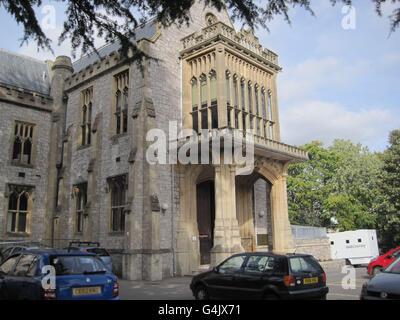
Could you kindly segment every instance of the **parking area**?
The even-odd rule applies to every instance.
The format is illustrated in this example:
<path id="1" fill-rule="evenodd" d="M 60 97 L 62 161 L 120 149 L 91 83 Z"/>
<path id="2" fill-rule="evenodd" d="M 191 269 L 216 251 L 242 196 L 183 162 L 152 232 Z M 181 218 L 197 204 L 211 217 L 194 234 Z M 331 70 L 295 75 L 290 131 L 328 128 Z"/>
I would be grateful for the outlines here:
<path id="1" fill-rule="evenodd" d="M 193 300 L 194 298 L 190 290 L 189 285 L 191 281 L 191 277 L 188 276 L 168 279 L 156 282 L 140 281 L 134 281 L 120 280 L 120 298 L 123 300 Z M 351 271 L 348 268 L 346 273 L 342 273 L 342 269 L 326 270 L 327 280 L 327 284 L 330 290 L 327 300 L 359 300 L 362 285 L 369 279 L 366 273 L 366 268 L 356 268 Z"/>

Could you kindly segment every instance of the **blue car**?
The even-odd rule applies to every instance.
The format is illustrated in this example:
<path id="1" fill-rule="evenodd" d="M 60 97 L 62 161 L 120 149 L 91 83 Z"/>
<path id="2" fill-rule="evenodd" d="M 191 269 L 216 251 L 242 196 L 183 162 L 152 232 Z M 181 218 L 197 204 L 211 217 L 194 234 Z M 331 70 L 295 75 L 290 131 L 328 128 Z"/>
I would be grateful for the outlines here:
<path id="1" fill-rule="evenodd" d="M 108 271 L 101 259 L 95 254 L 84 252 L 78 252 L 58 251 L 53 249 L 43 250 L 25 250 L 11 256 L 0 265 L 0 299 L 7 300 L 79 300 L 87 299 L 94 300 L 119 300 L 119 285 L 117 277 Z"/>

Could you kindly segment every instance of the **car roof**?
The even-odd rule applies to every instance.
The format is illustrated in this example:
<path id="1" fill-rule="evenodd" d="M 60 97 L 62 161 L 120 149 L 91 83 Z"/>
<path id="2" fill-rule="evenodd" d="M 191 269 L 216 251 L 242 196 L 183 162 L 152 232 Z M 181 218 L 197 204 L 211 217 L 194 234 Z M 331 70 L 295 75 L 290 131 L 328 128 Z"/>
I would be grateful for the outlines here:
<path id="1" fill-rule="evenodd" d="M 68 249 L 69 248 L 76 248 L 91 249 L 105 249 L 104 247 L 92 246 L 79 246 L 71 245 L 73 246 L 69 246 L 65 247 Z"/>
<path id="2" fill-rule="evenodd" d="M 54 255 L 73 256 L 78 256 L 76 255 L 83 256 L 96 256 L 96 254 L 87 252 L 75 251 L 73 252 L 65 250 L 50 249 L 52 248 L 48 249 L 27 249 L 20 252 L 21 253 L 29 253 L 37 255 L 45 255 L 49 256 Z"/>
<path id="3" fill-rule="evenodd" d="M 309 254 L 297 253 L 292 253 L 276 252 L 272 251 L 274 252 L 249 252 L 239 253 L 234 256 L 247 255 L 252 255 L 269 256 L 288 257 L 311 257 L 313 256 Z"/>

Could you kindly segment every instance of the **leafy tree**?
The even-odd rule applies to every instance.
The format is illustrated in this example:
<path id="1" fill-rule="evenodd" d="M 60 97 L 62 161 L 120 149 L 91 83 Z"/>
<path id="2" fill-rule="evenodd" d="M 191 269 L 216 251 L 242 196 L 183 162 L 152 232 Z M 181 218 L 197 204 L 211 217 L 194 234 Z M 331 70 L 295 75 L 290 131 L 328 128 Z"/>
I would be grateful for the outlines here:
<path id="1" fill-rule="evenodd" d="M 383 167 L 381 177 L 379 180 L 379 184 L 382 192 L 379 199 L 380 201 L 380 205 L 378 209 L 378 222 L 379 236 L 382 248 L 389 249 L 400 245 L 400 130 L 395 130 L 390 133 L 389 141 L 390 146 L 384 153 L 382 157 L 383 163 Z"/>
<path id="2" fill-rule="evenodd" d="M 335 140 L 329 150 L 339 155 L 342 160 L 342 164 L 335 173 L 330 182 L 332 194 L 328 201 L 327 211 L 326 215 L 332 215 L 339 221 L 339 225 L 345 230 L 349 230 L 361 228 L 375 228 L 376 220 L 376 210 L 378 205 L 377 196 L 379 192 L 378 179 L 380 175 L 382 164 L 378 154 L 370 152 L 367 146 L 363 148 L 361 144 L 355 144 L 348 140 Z M 352 224 L 346 220 L 351 219 Z M 345 212 L 350 208 L 350 212 Z M 343 205 L 347 202 L 347 206 Z"/>
<path id="3" fill-rule="evenodd" d="M 135 34 L 135 28 L 149 17 L 154 17 L 164 25 L 175 22 L 181 24 L 189 22 L 189 11 L 196 0 L 179 0 L 174 1 L 166 0 L 52 0 L 56 2 L 64 2 L 66 6 L 66 18 L 63 31 L 59 39 L 61 43 L 67 38 L 71 39 L 73 57 L 77 48 L 82 47 L 82 53 L 86 53 L 90 49 L 97 52 L 94 46 L 95 36 L 104 37 L 106 41 L 119 40 L 121 44 L 121 49 L 124 56 L 126 56 L 130 48 L 133 53 L 133 57 L 138 59 L 144 55 L 130 40 Z M 211 4 L 219 10 L 226 8 L 230 10 L 233 20 L 239 20 L 252 28 L 259 26 L 266 28 L 268 23 L 277 15 L 283 15 L 287 22 L 290 23 L 289 11 L 290 7 L 303 7 L 313 15 L 315 15 L 310 6 L 310 0 L 268 0 L 264 1 L 248 0 L 201 0 L 206 5 Z M 42 6 L 42 0 L 0 0 L 0 5 L 24 27 L 23 43 L 33 39 L 39 47 L 51 50 L 51 41 L 47 37 L 40 26 L 35 13 L 35 8 Z M 392 32 L 400 25 L 400 7 L 395 9 L 390 17 Z M 377 14 L 382 16 L 382 4 L 389 2 L 396 3 L 396 0 L 371 0 L 375 5 Z M 350 5 L 353 0 L 328 0 L 334 5 L 339 2 Z M 140 17 L 135 17 L 132 11 L 139 12 Z M 115 22 L 120 19 L 122 23 Z"/>
<path id="4" fill-rule="evenodd" d="M 290 221 L 294 224 L 318 226 L 325 226 L 327 222 L 323 218 L 325 204 L 325 200 L 331 192 L 329 183 L 337 170 L 339 169 L 341 162 L 340 156 L 323 148 L 323 143 L 318 141 L 313 142 L 300 147 L 309 152 L 310 161 L 290 166 L 288 169 L 287 186 L 288 184 L 288 202 Z"/>
<path id="5" fill-rule="evenodd" d="M 366 148 L 362 148 L 361 144 L 354 145 L 351 141 L 335 140 L 332 146 L 327 149 L 323 148 L 321 142 L 313 142 L 302 147 L 309 152 L 310 158 L 309 162 L 293 165 L 288 168 L 288 197 L 289 215 L 292 223 L 315 226 L 334 227 L 342 231 L 364 228 L 376 228 L 376 212 L 378 205 L 377 195 L 379 191 L 378 180 L 382 166 L 382 162 L 378 154 L 373 154 Z M 332 223 L 333 218 L 337 221 L 337 226 Z"/>

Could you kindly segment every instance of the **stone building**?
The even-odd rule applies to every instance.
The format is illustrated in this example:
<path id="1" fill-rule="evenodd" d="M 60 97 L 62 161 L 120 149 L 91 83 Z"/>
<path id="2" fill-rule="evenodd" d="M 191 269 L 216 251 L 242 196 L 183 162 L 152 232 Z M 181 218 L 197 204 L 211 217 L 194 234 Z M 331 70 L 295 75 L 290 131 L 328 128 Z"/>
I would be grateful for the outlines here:
<path id="1" fill-rule="evenodd" d="M 190 274 L 205 265 L 214 265 L 235 252 L 263 250 L 290 251 L 295 247 L 288 217 L 286 189 L 286 171 L 289 164 L 308 160 L 308 153 L 281 142 L 280 134 L 276 79 L 280 70 L 277 54 L 261 46 L 257 37 L 248 30 L 236 31 L 226 11 L 218 11 L 199 2 L 191 8 L 191 25 L 162 27 L 152 19 L 136 30 L 136 44 L 153 59 L 143 60 L 140 69 L 137 63 L 120 57 L 118 43 L 110 43 L 98 49 L 99 56 L 92 53 L 72 63 L 70 58 L 62 56 L 53 61 L 42 62 L 0 50 L 0 127 L 2 152 L 0 156 L 0 239 L 41 241 L 52 246 L 62 248 L 71 240 L 98 241 L 113 254 L 116 273 L 128 279 L 143 279 L 156 280 L 177 275 Z M 157 128 L 165 133 L 171 150 L 179 154 L 188 145 L 210 146 L 215 139 L 213 132 L 233 136 L 235 141 L 251 141 L 255 168 L 245 175 L 239 174 L 242 164 L 227 160 L 224 150 L 232 149 L 224 139 L 219 146 L 220 154 L 217 161 L 184 164 L 180 162 L 152 163 L 147 159 L 154 141 L 148 141 L 147 132 Z M 175 130 L 190 129 L 195 135 L 184 134 L 175 139 L 171 133 L 175 123 Z M 243 144 L 239 152 L 246 152 L 249 144 Z M 200 157 L 191 150 L 189 156 Z"/>

